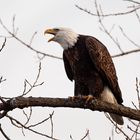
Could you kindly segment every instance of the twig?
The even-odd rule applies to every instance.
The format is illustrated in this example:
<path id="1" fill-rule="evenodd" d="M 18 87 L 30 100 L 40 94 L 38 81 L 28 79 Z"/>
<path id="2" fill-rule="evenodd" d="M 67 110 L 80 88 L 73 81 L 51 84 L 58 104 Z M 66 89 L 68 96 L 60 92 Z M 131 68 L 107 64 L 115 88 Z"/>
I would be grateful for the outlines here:
<path id="1" fill-rule="evenodd" d="M 106 14 L 100 14 L 101 17 L 105 17 L 116 16 L 120 16 L 127 15 L 136 11 L 140 9 L 140 6 L 138 6 L 136 7 L 131 10 L 130 10 L 123 12 L 112 13 Z M 87 13 L 93 16 L 98 16 L 98 14 L 94 13 L 91 12 L 91 11 L 81 7 L 77 5 L 75 5 L 78 9 Z M 103 12 L 102 11 L 102 13 L 103 13 Z"/>
<path id="2" fill-rule="evenodd" d="M 125 12 L 108 14 L 103 14 L 103 12 L 100 5 L 99 6 L 98 8 L 97 1 L 95 0 L 95 3 L 96 13 L 93 13 L 89 11 L 86 9 L 79 7 L 81 6 L 75 5 L 78 9 L 79 9 L 93 16 L 97 16 L 100 24 L 102 28 L 102 32 L 103 30 L 112 40 L 117 46 L 121 52 L 121 53 L 114 55 L 112 55 L 112 58 L 114 58 L 126 55 L 133 53 L 135 53 L 140 52 L 140 49 L 136 49 L 124 52 L 121 48 L 119 43 L 118 43 L 117 39 L 114 39 L 110 33 L 111 32 L 107 30 L 104 25 L 102 21 L 102 17 L 115 16 L 124 15 L 129 14 L 136 11 L 140 9 L 140 5 L 136 6 L 138 7 L 135 6 L 135 9 L 133 6 L 133 9 L 129 11 Z M 136 46 L 139 47 L 140 47 L 140 45 L 137 44 L 130 39 L 123 31 L 122 29 L 122 31 L 123 35 L 132 43 Z M 137 1 L 133 1 L 133 0 L 130 2 L 135 2 Z M 140 3 L 136 3 L 138 4 Z"/>
<path id="3" fill-rule="evenodd" d="M 137 135 L 140 134 L 138 131 L 140 127 L 140 122 L 139 122 L 135 130 L 135 139 L 137 139 Z"/>
<path id="4" fill-rule="evenodd" d="M 29 45 L 27 44 L 16 36 L 11 32 L 9 31 L 7 27 L 3 24 L 2 20 L 0 18 L 0 23 L 5 30 L 11 35 L 10 38 L 12 37 L 13 37 L 22 44 L 31 50 L 37 53 L 38 54 L 42 55 L 43 57 L 40 58 L 42 59 L 47 56 L 48 57 L 55 58 L 61 60 L 63 59 L 60 57 L 59 57 L 52 55 L 44 53 L 33 48 Z M 133 53 L 140 52 L 140 49 L 135 49 L 137 50 L 128 51 L 111 56 L 113 57 L 113 58 L 122 56 L 127 55 Z M 0 36 L 0 37 L 4 37 L 5 39 L 5 37 L 6 36 Z M 111 32 L 106 31 L 109 33 Z M 7 38 L 8 38 L 10 37 L 6 37 Z"/>
<path id="5" fill-rule="evenodd" d="M 50 118 L 50 116 L 49 117 L 44 119 L 44 120 L 41 121 L 36 123 L 36 124 L 29 125 L 28 128 L 34 127 L 39 125 L 49 120 Z M 54 110 L 50 115 L 53 116 L 54 112 Z"/>
<path id="6" fill-rule="evenodd" d="M 109 140 L 114 140 L 114 127 L 116 126 L 113 125 L 111 133 L 111 138 L 110 136 Z M 110 119 L 111 119 L 111 118 L 110 117 Z"/>
<path id="7" fill-rule="evenodd" d="M 6 139 L 6 140 L 10 140 L 10 139 L 7 135 L 3 130 L 1 126 L 1 123 L 0 126 L 0 131 L 2 134 Z"/>
<path id="8" fill-rule="evenodd" d="M 117 39 L 114 39 L 114 38 L 106 28 L 103 23 L 102 21 L 100 12 L 98 6 L 97 1 L 95 0 L 95 4 L 96 12 L 97 13 L 99 22 L 102 28 L 102 31 L 105 32 L 116 45 L 119 49 L 121 53 L 124 53 L 124 51 L 122 50 L 120 45 Z M 101 7 L 101 6 L 100 5 L 100 7 Z"/>
<path id="9" fill-rule="evenodd" d="M 33 84 L 30 84 L 30 83 L 26 78 L 24 82 L 24 87 L 23 94 L 19 96 L 24 96 L 28 94 L 30 91 L 31 93 L 31 90 L 35 87 L 41 86 L 44 82 L 42 82 L 38 84 L 37 83 L 39 79 L 41 71 L 41 63 L 40 61 L 39 66 L 38 73 L 35 80 Z M 27 91 L 27 83 L 30 87 Z"/>
<path id="10" fill-rule="evenodd" d="M 138 140 L 138 136 L 136 135 L 140 134 L 140 132 L 138 132 L 138 131 L 140 127 L 140 122 L 136 123 L 132 121 L 132 120 L 128 118 L 129 122 L 131 122 L 131 124 L 135 127 L 137 128 L 133 129 L 131 129 L 133 128 L 128 125 L 127 126 L 128 129 L 133 132 L 132 136 L 131 137 L 132 140 L 135 135 L 135 140 Z"/>
<path id="11" fill-rule="evenodd" d="M 54 110 L 51 115 L 50 113 L 50 117 L 51 127 L 51 137 L 53 137 L 53 130 L 54 132 L 53 127 L 53 119 L 52 118 L 54 114 Z"/>
<path id="12" fill-rule="evenodd" d="M 7 40 L 5 36 L 4 41 L 1 48 L 0 49 L 0 53 L 2 51 L 5 46 Z"/>
<path id="13" fill-rule="evenodd" d="M 128 125 L 127 124 L 127 128 L 133 132 L 134 132 L 132 136 L 131 135 L 131 140 L 134 136 L 135 135 L 137 134 L 135 133 L 140 134 L 140 132 L 137 132 L 139 125 L 139 123 L 136 128 L 136 130 L 134 130 Z"/>
<path id="14" fill-rule="evenodd" d="M 12 123 L 13 125 L 13 121 L 20 125 L 22 129 L 23 126 L 23 128 L 28 130 L 34 133 L 48 138 L 54 140 L 60 140 L 55 138 L 54 138 L 48 135 L 42 133 L 34 130 L 24 125 L 20 122 L 14 118 L 8 115 L 5 117 L 9 118 L 9 119 Z M 17 127 L 16 124 L 15 126 Z"/>
<path id="15" fill-rule="evenodd" d="M 137 126 L 137 124 L 129 118 L 128 117 L 128 121 L 132 123 L 132 125 Z"/>
<path id="16" fill-rule="evenodd" d="M 119 54 L 113 55 L 112 54 L 112 58 L 120 57 L 121 56 L 128 55 L 134 53 L 140 52 L 140 49 L 134 49 L 136 50 L 127 51 Z"/>
<path id="17" fill-rule="evenodd" d="M 136 110 L 139 110 L 133 101 L 132 102 L 133 107 L 134 106 Z"/>
<path id="18" fill-rule="evenodd" d="M 35 37 L 37 33 L 38 32 L 34 32 L 34 33 L 31 38 L 30 41 L 29 45 L 31 46 L 34 38 L 35 38 Z"/>
<path id="19" fill-rule="evenodd" d="M 27 120 L 24 125 L 27 125 L 29 122 L 31 118 L 32 114 L 32 107 L 30 107 L 29 115 L 27 115 L 27 114 L 23 109 L 23 114 L 26 116 Z"/>
<path id="20" fill-rule="evenodd" d="M 0 18 L 0 23 L 5 30 L 14 38 L 23 45 L 30 49 L 31 50 L 37 53 L 37 54 L 41 54 L 41 55 L 53 58 L 60 59 L 61 61 L 62 58 L 52 55 L 44 53 L 33 48 L 28 44 L 23 41 L 19 38 L 6 27 L 3 23 L 1 19 Z"/>
<path id="21" fill-rule="evenodd" d="M 138 13 L 137 12 L 136 10 L 135 13 L 139 23 L 140 23 L 140 17 Z"/>
<path id="22" fill-rule="evenodd" d="M 16 15 L 14 15 L 12 20 L 12 24 L 13 34 L 16 35 L 17 34 L 18 28 L 15 28 L 15 23 Z"/>
<path id="23" fill-rule="evenodd" d="M 83 140 L 89 135 L 89 130 L 87 130 L 85 135 L 80 139 Z"/>
<path id="24" fill-rule="evenodd" d="M 131 140 L 129 136 L 120 128 L 119 128 L 117 124 L 116 126 L 116 122 L 115 124 L 110 117 L 106 112 L 105 115 L 114 126 L 128 139 L 126 140 Z"/>
<path id="25" fill-rule="evenodd" d="M 7 80 L 5 78 L 4 80 L 2 75 L 0 78 L 0 83 L 1 83 Z"/>
<path id="26" fill-rule="evenodd" d="M 72 134 L 71 136 L 70 134 L 70 139 L 73 140 Z"/>
<path id="27" fill-rule="evenodd" d="M 139 84 L 138 79 L 136 76 L 136 89 L 138 101 L 139 107 L 140 110 L 140 100 L 139 89 L 138 82 Z"/>
<path id="28" fill-rule="evenodd" d="M 126 1 L 132 2 L 136 4 L 140 4 L 140 2 L 132 0 L 123 0 Z"/>
<path id="29" fill-rule="evenodd" d="M 140 45 L 137 44 L 131 39 L 126 35 L 122 27 L 120 25 L 119 27 L 121 32 L 125 38 L 135 46 L 139 48 L 140 48 Z"/>

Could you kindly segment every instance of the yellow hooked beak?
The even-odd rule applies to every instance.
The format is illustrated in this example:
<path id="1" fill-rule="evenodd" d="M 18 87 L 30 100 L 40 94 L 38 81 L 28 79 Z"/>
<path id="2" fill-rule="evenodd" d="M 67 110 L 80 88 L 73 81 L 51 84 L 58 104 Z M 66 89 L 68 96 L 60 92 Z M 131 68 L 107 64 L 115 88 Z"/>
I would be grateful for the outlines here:
<path id="1" fill-rule="evenodd" d="M 55 29 L 48 29 L 44 31 L 44 35 L 47 34 L 51 34 L 55 36 L 57 32 Z M 53 41 L 54 37 L 53 37 L 49 39 L 48 42 Z"/>

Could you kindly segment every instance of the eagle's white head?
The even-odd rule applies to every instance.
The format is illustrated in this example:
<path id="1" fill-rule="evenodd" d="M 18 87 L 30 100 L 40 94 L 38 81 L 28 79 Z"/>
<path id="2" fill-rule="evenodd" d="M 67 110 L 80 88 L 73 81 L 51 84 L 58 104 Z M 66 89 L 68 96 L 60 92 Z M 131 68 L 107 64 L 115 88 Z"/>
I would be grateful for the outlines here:
<path id="1" fill-rule="evenodd" d="M 72 48 L 75 44 L 77 41 L 79 35 L 73 31 L 74 30 L 68 28 L 64 28 L 60 27 L 61 28 L 57 28 L 49 29 L 45 30 L 44 34 L 51 34 L 55 36 L 47 41 L 49 42 L 52 41 L 54 41 L 60 44 L 63 48 L 64 49 Z"/>

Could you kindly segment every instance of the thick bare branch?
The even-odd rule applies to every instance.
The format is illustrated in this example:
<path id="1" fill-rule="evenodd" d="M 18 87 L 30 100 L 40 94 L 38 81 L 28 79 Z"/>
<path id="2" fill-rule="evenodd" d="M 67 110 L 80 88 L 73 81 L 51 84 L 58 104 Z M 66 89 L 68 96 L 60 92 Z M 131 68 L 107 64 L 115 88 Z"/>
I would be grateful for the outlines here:
<path id="1" fill-rule="evenodd" d="M 90 102 L 86 103 L 85 100 L 79 97 L 77 97 L 74 101 L 69 98 L 55 98 L 35 97 L 26 97 L 28 98 L 21 97 L 18 97 L 14 98 L 10 99 L 12 100 L 8 100 L 6 106 L 2 102 L 0 105 L 0 111 L 7 110 L 12 110 L 16 108 L 18 108 L 22 109 L 28 107 L 35 107 L 39 106 L 46 107 L 67 107 L 74 108 L 89 109 L 93 111 L 97 110 L 98 111 L 102 111 L 106 112 L 113 113 L 126 117 L 128 117 L 135 120 L 140 121 L 140 112 L 139 110 L 131 109 L 131 108 L 119 105 L 116 105 L 105 102 L 95 99 Z"/>

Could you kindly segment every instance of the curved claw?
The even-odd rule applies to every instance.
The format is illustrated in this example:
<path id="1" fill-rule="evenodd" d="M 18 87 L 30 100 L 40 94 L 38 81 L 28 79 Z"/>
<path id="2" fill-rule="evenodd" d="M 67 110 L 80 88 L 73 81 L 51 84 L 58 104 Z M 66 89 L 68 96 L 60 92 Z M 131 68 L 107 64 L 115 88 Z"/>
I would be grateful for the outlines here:
<path id="1" fill-rule="evenodd" d="M 88 103 L 94 99 L 95 99 L 95 97 L 91 95 L 85 96 L 80 95 L 76 96 L 68 97 L 69 99 L 73 101 L 77 99 L 80 99 L 85 100 L 86 103 Z"/>
<path id="2" fill-rule="evenodd" d="M 94 99 L 95 99 L 95 97 L 91 95 L 87 95 L 89 96 L 82 96 L 83 99 L 87 101 L 85 102 L 88 103 Z"/>

